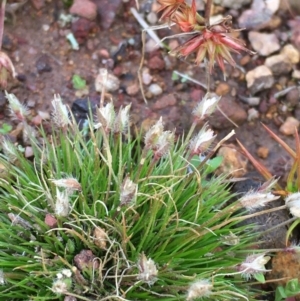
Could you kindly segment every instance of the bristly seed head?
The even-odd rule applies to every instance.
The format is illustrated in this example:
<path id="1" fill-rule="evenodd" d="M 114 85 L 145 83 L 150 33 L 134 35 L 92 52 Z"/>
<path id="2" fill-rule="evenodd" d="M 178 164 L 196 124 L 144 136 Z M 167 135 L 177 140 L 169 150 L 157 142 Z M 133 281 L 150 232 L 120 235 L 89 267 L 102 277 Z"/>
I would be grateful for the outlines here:
<path id="1" fill-rule="evenodd" d="M 124 133 L 127 128 L 129 121 L 129 112 L 131 105 L 132 104 L 128 105 L 124 108 L 120 108 L 119 112 L 116 118 L 115 118 L 113 130 L 114 133 Z"/>
<path id="2" fill-rule="evenodd" d="M 238 271 L 241 272 L 242 277 L 248 280 L 255 276 L 255 274 L 264 273 L 270 271 L 265 268 L 265 264 L 269 261 L 271 257 L 269 256 L 265 256 L 265 253 L 261 254 L 255 254 L 247 256 L 246 260 L 239 265 L 238 266 Z"/>
<path id="3" fill-rule="evenodd" d="M 70 205 L 69 194 L 66 190 L 61 192 L 57 187 L 56 194 L 55 213 L 58 216 L 62 217 L 66 217 L 69 215 L 70 209 Z"/>
<path id="4" fill-rule="evenodd" d="M 98 123 L 93 126 L 97 129 L 101 127 L 103 127 L 105 130 L 107 132 L 111 130 L 113 130 L 116 117 L 115 108 L 114 110 L 114 106 L 111 102 L 109 103 L 108 103 L 104 106 L 97 109 L 97 121 Z"/>
<path id="5" fill-rule="evenodd" d="M 187 295 L 187 301 L 189 301 L 200 298 L 204 297 L 208 297 L 212 292 L 213 286 L 211 282 L 209 280 L 205 279 L 200 279 L 202 280 L 198 280 L 191 284 L 188 290 Z"/>
<path id="6" fill-rule="evenodd" d="M 291 214 L 295 217 L 300 217 L 300 192 L 295 192 L 297 193 L 292 193 L 288 195 L 285 199 L 285 203 L 287 208 L 289 209 Z"/>
<path id="7" fill-rule="evenodd" d="M 221 98 L 221 97 L 214 93 L 208 93 L 210 92 L 206 93 L 204 97 L 198 104 L 195 108 L 192 113 L 197 121 L 200 121 L 204 119 L 210 115 L 214 112 Z"/>
<path id="8" fill-rule="evenodd" d="M 52 103 L 53 109 L 52 114 L 54 123 L 58 128 L 65 129 L 71 122 L 69 116 L 69 112 L 66 105 L 64 105 L 60 96 L 61 95 L 54 95 L 54 98 L 51 103 Z"/>
<path id="9" fill-rule="evenodd" d="M 13 94 L 10 94 L 5 91 L 6 97 L 9 103 L 9 105 L 12 117 L 20 121 L 26 121 L 27 118 L 29 114 L 29 111 L 25 105 L 20 103 L 20 102 L 17 97 Z"/>
<path id="10" fill-rule="evenodd" d="M 266 205 L 267 203 L 278 199 L 281 196 L 276 196 L 270 192 L 272 188 L 273 188 L 277 181 L 277 180 L 273 178 L 263 184 L 257 191 L 251 191 L 246 194 L 241 198 L 239 200 L 239 204 L 240 202 L 241 206 L 251 211 L 255 209 Z"/>
<path id="11" fill-rule="evenodd" d="M 75 191 L 81 191 L 82 189 L 81 185 L 78 181 L 77 179 L 69 177 L 70 178 L 65 178 L 54 180 L 56 179 L 51 180 L 57 187 L 61 187 L 66 189 L 70 191 L 70 192 Z"/>
<path id="12" fill-rule="evenodd" d="M 162 134 L 163 133 L 164 125 L 163 127 L 162 116 L 147 132 L 145 136 L 145 145 L 147 149 L 155 149 L 159 140 L 159 138 Z"/>
<path id="13" fill-rule="evenodd" d="M 138 277 L 139 280 L 141 280 L 150 285 L 154 284 L 157 279 L 158 271 L 156 267 L 155 263 L 151 258 L 147 259 L 147 258 L 143 252 L 140 256 L 140 257 L 137 264 L 139 272 Z"/>
<path id="14" fill-rule="evenodd" d="M 123 181 L 120 194 L 120 205 L 122 206 L 127 205 L 130 203 L 134 202 L 137 194 L 138 185 L 136 184 L 127 177 Z"/>
<path id="15" fill-rule="evenodd" d="M 174 143 L 174 139 L 175 133 L 170 131 L 163 131 L 161 135 L 159 137 L 154 150 L 153 148 L 154 154 L 154 158 L 157 160 L 164 156 L 169 152 L 172 147 Z"/>
<path id="16" fill-rule="evenodd" d="M 211 129 L 207 129 L 207 124 L 205 124 L 201 130 L 199 132 L 190 142 L 190 143 L 189 147 L 192 155 L 199 155 L 203 153 L 208 150 L 211 144 L 214 140 L 217 137 Z"/>

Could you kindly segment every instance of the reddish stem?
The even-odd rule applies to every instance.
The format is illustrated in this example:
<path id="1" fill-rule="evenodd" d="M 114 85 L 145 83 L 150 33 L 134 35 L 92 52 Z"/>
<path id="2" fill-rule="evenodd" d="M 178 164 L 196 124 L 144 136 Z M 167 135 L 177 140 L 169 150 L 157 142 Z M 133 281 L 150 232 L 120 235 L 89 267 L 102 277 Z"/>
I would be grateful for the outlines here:
<path id="1" fill-rule="evenodd" d="M 209 27 L 210 25 L 210 20 L 211 10 L 212 4 L 212 0 L 206 0 L 205 11 L 204 19 L 205 17 L 205 23 L 206 27 Z"/>

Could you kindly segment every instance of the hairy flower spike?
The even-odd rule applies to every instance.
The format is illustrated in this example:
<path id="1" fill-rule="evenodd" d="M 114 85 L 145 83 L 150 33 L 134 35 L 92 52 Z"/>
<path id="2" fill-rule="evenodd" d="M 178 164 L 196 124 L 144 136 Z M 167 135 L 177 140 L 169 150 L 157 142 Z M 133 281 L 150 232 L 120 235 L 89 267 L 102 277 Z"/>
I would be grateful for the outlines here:
<path id="1" fill-rule="evenodd" d="M 7 139 L 3 139 L 1 142 L 2 149 L 4 153 L 7 158 L 7 160 L 11 163 L 15 163 L 18 159 L 18 153 L 17 149 L 12 142 Z"/>
<path id="2" fill-rule="evenodd" d="M 216 137 L 211 129 L 207 129 L 207 125 L 204 125 L 202 129 L 200 131 L 191 141 L 189 147 L 192 155 L 199 155 L 207 151 L 213 141 Z"/>
<path id="3" fill-rule="evenodd" d="M 60 96 L 58 95 L 54 95 L 54 99 L 52 101 L 53 110 L 52 112 L 53 120 L 55 124 L 58 128 L 64 129 L 71 123 L 69 117 L 69 113 L 66 105 L 64 105 Z"/>
<path id="4" fill-rule="evenodd" d="M 56 194 L 55 213 L 58 216 L 63 217 L 67 217 L 69 214 L 70 210 L 70 206 L 69 193 L 66 191 L 61 191 L 57 189 Z"/>
<path id="5" fill-rule="evenodd" d="M 297 193 L 292 193 L 285 198 L 285 202 L 286 206 L 290 211 L 291 214 L 295 217 L 300 217 L 300 192 L 295 192 Z"/>
<path id="6" fill-rule="evenodd" d="M 156 123 L 156 124 L 151 127 L 147 132 L 145 136 L 145 144 L 146 148 L 150 149 L 154 149 L 156 146 L 158 142 L 160 136 L 162 135 L 163 131 L 163 127 L 162 116 Z"/>
<path id="7" fill-rule="evenodd" d="M 25 105 L 20 103 L 20 102 L 14 94 L 10 94 L 5 91 L 6 97 L 9 103 L 10 110 L 13 117 L 14 118 L 20 121 L 26 121 L 27 118 L 29 114 L 29 112 L 26 106 Z"/>
<path id="8" fill-rule="evenodd" d="M 157 161 L 159 159 L 168 153 L 172 147 L 174 143 L 174 139 L 175 133 L 170 131 L 163 131 L 161 135 L 159 137 L 156 145 L 154 151 L 154 157 Z"/>
<path id="9" fill-rule="evenodd" d="M 128 125 L 129 121 L 129 112 L 131 105 L 132 104 L 128 105 L 124 108 L 120 108 L 119 112 L 116 118 L 115 117 L 114 127 L 113 131 L 116 133 L 123 133 L 126 129 Z"/>
<path id="10" fill-rule="evenodd" d="M 200 121 L 201 120 L 205 119 L 208 116 L 212 114 L 215 110 L 221 98 L 221 96 L 216 95 L 218 94 L 208 92 L 208 94 L 207 92 L 202 100 L 201 100 L 193 111 L 192 113 L 195 117 L 195 119 Z"/>
<path id="11" fill-rule="evenodd" d="M 251 211 L 255 209 L 266 205 L 267 203 L 278 199 L 281 196 L 276 196 L 270 192 L 269 192 L 276 183 L 278 181 L 275 179 L 271 179 L 265 183 L 256 191 L 251 191 L 243 196 L 243 197 L 239 199 L 241 206 Z"/>
<path id="12" fill-rule="evenodd" d="M 188 290 L 187 295 L 187 301 L 189 301 L 200 298 L 204 297 L 208 297 L 212 292 L 213 286 L 211 282 L 209 280 L 205 279 L 200 279 L 202 280 L 198 280 L 191 284 Z"/>
<path id="13" fill-rule="evenodd" d="M 271 257 L 269 256 L 265 256 L 265 253 L 261 254 L 257 254 L 249 255 L 244 262 L 239 265 L 238 267 L 238 271 L 241 272 L 242 277 L 248 280 L 255 276 L 255 274 L 264 273 L 270 271 L 265 268 L 265 264 L 269 261 Z"/>
<path id="14" fill-rule="evenodd" d="M 78 181 L 77 179 L 73 178 L 63 178 L 65 179 L 50 180 L 58 187 L 66 188 L 67 190 L 71 192 L 74 191 L 81 191 L 82 189 L 81 185 Z"/>
<path id="15" fill-rule="evenodd" d="M 116 117 L 114 106 L 112 103 L 108 103 L 103 107 L 101 107 L 97 109 L 97 116 L 98 122 L 95 126 L 96 129 L 103 127 L 107 132 L 113 129 Z"/>
<path id="16" fill-rule="evenodd" d="M 139 272 L 138 277 L 139 280 L 141 280 L 150 285 L 154 284 L 157 279 L 158 270 L 157 269 L 155 263 L 151 258 L 147 259 L 147 258 L 143 252 L 140 256 L 138 263 L 137 262 Z"/>
<path id="17" fill-rule="evenodd" d="M 122 184 L 120 196 L 120 205 L 122 206 L 126 205 L 135 200 L 136 194 L 137 196 L 137 191 L 138 185 L 133 182 L 127 177 L 126 177 Z"/>

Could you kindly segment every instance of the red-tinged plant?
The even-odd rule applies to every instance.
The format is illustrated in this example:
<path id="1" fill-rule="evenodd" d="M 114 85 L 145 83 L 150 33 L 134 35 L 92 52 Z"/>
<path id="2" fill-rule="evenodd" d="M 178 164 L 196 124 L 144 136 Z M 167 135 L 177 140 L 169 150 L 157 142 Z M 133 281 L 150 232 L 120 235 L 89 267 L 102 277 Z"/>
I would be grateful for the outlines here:
<path id="1" fill-rule="evenodd" d="M 159 0 L 159 3 L 163 6 L 158 10 L 163 12 L 161 18 L 177 24 L 183 32 L 195 33 L 189 40 L 172 51 L 173 54 L 180 56 L 186 57 L 192 53 L 196 53 L 195 63 L 199 65 L 205 58 L 208 62 L 208 70 L 211 75 L 214 65 L 216 61 L 224 74 L 225 72 L 225 68 L 224 61 L 235 67 L 235 62 L 231 55 L 231 52 L 241 53 L 241 50 L 253 55 L 253 52 L 247 49 L 242 41 L 232 36 L 233 32 L 240 31 L 232 29 L 232 17 L 228 16 L 224 18 L 216 24 L 210 25 L 209 21 L 210 13 L 211 1 L 207 0 L 205 18 L 202 17 L 197 13 L 196 8 L 195 0 L 192 1 L 191 7 L 181 0 Z"/>
<path id="2" fill-rule="evenodd" d="M 181 9 L 187 6 L 185 2 L 185 0 L 158 0 L 159 4 L 161 4 L 161 6 L 158 11 L 159 12 L 163 11 L 162 16 L 161 14 L 160 20 L 172 20 L 175 14 Z"/>

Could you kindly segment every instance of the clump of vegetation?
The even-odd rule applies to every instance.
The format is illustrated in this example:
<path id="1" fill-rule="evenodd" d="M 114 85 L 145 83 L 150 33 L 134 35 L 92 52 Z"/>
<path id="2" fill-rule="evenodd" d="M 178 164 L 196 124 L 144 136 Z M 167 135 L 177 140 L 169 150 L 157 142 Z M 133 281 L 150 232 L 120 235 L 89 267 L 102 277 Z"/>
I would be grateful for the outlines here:
<path id="1" fill-rule="evenodd" d="M 27 129 L 27 135 L 34 152 L 33 160 L 29 160 L 9 141 L 3 140 L 0 164 L 4 167 L 0 181 L 0 267 L 1 299 L 9 300 L 81 300 L 195 300 L 204 297 L 208 300 L 233 300 L 254 300 L 257 294 L 246 282 L 253 277 L 263 283 L 269 256 L 253 251 L 251 243 L 255 235 L 249 226 L 242 226 L 239 222 L 248 217 L 242 214 L 277 198 L 269 191 L 274 182 L 264 186 L 262 190 L 233 201 L 225 176 L 214 176 L 209 161 L 214 149 L 211 145 L 216 136 L 207 124 L 192 138 L 196 124 L 212 112 L 219 98 L 213 94 L 207 94 L 193 112 L 194 122 L 191 133 L 175 142 L 174 132 L 164 130 L 162 118 L 144 136 L 140 134 L 135 137 L 130 134 L 129 119 L 130 105 L 116 112 L 112 103 L 100 104 L 96 117 L 91 116 L 86 128 L 81 131 L 60 98 L 56 96 L 53 101 L 53 131 L 49 137 L 41 127 L 39 135 Z M 9 102 L 15 105 L 12 109 L 18 119 L 23 120 L 25 132 L 27 112 L 13 95 L 7 94 Z"/>

